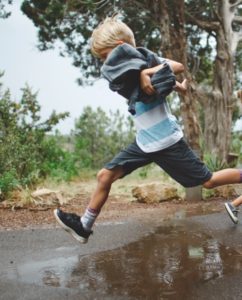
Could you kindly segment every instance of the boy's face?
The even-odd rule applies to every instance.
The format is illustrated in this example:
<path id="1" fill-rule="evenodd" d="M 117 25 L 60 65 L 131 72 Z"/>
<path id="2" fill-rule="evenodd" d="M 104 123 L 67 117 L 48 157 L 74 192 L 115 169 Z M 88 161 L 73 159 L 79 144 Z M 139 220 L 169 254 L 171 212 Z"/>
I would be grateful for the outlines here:
<path id="1" fill-rule="evenodd" d="M 105 61 L 110 52 L 114 49 L 112 48 L 106 48 L 104 49 L 99 52 L 99 56 L 102 61 Z"/>

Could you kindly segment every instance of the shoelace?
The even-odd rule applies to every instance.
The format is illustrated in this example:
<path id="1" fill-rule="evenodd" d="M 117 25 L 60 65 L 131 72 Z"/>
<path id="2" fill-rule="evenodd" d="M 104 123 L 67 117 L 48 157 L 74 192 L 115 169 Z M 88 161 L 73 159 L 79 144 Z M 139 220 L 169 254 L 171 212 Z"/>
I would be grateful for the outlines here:
<path id="1" fill-rule="evenodd" d="M 80 216 L 75 214 L 76 213 L 69 213 L 69 214 L 73 219 L 81 221 L 80 220 Z"/>
<path id="2" fill-rule="evenodd" d="M 236 210 L 233 210 L 234 215 L 237 217 L 239 210 L 235 209 Z"/>
<path id="3" fill-rule="evenodd" d="M 66 220 L 67 220 L 73 223 L 78 222 L 80 222 L 80 217 L 77 215 L 73 213 L 65 213 L 65 216 Z"/>

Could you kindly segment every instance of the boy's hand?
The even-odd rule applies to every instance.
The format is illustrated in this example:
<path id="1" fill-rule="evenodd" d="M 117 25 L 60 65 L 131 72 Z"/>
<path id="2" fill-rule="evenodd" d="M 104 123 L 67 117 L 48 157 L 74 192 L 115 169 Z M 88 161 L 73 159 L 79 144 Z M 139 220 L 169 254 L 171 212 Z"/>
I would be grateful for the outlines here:
<path id="1" fill-rule="evenodd" d="M 188 86 L 188 82 L 187 79 L 185 79 L 181 82 L 183 83 L 178 83 L 180 82 L 176 81 L 176 86 L 174 88 L 175 92 L 176 90 L 177 92 L 182 94 L 185 95 L 187 91 Z"/>
<path id="2" fill-rule="evenodd" d="M 187 79 L 184 79 L 181 84 L 184 92 L 186 92 L 188 87 L 188 83 Z"/>
<path id="3" fill-rule="evenodd" d="M 147 71 L 149 69 L 145 69 L 141 71 L 140 76 L 140 84 L 141 88 L 147 95 L 151 95 L 155 93 L 155 90 L 151 83 L 151 79 L 150 76 Z"/>

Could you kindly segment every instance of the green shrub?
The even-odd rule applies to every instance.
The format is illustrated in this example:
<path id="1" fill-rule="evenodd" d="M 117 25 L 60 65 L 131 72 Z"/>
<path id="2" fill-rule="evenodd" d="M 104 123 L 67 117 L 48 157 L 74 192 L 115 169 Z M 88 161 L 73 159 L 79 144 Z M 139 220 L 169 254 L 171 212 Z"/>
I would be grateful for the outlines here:
<path id="1" fill-rule="evenodd" d="M 12 169 L 12 170 L 5 172 L 2 175 L 1 173 L 0 182 L 0 199 L 2 199 L 11 191 L 19 186 L 20 184 L 19 180 L 17 179 L 17 175 L 15 170 Z"/>
<path id="2" fill-rule="evenodd" d="M 212 172 L 218 171 L 227 167 L 228 166 L 227 163 L 226 163 L 220 159 L 215 155 L 209 153 L 205 153 L 204 155 L 204 159 L 203 159 L 205 163 Z"/>
<path id="3" fill-rule="evenodd" d="M 48 176 L 56 178 L 58 180 L 63 180 L 68 181 L 79 174 L 80 167 L 79 166 L 79 159 L 75 153 L 70 151 L 64 150 L 62 144 L 58 142 L 59 135 L 46 138 L 43 144 L 43 164 L 41 169 L 42 173 L 42 176 Z"/>
<path id="4" fill-rule="evenodd" d="M 32 184 L 38 181 L 41 175 L 45 177 L 46 173 L 43 167 L 48 159 L 48 153 L 49 149 L 46 145 L 46 133 L 50 132 L 59 121 L 67 117 L 68 113 L 56 114 L 54 111 L 49 118 L 43 122 L 40 121 L 40 106 L 36 99 L 38 94 L 33 94 L 28 87 L 24 87 L 22 98 L 18 103 L 11 100 L 10 90 L 2 91 L 1 83 L 0 86 L 0 165 L 0 181 L 1 195 L 2 199 L 10 192 L 18 186 L 24 186 Z"/>
<path id="5" fill-rule="evenodd" d="M 75 153 L 80 159 L 80 166 L 83 168 L 87 168 L 96 169 L 101 167 L 110 160 L 123 148 L 134 139 L 133 121 L 129 118 L 125 119 L 123 115 L 118 110 L 109 116 L 99 107 L 95 112 L 91 107 L 87 106 L 84 109 L 82 114 L 76 122 L 74 131 L 75 141 Z"/>

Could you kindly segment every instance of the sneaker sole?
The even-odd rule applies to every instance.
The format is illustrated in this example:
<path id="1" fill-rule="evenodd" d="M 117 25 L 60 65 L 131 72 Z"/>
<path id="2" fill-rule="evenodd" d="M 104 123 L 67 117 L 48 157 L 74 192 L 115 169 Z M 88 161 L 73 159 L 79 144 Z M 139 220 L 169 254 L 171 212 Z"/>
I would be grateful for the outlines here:
<path id="1" fill-rule="evenodd" d="M 57 211 L 57 209 L 54 210 L 54 215 L 57 221 L 62 228 L 63 226 L 63 229 L 69 233 L 79 242 L 83 244 L 87 243 L 88 241 L 88 239 L 81 237 L 72 229 L 64 224 L 59 217 Z"/>
<path id="2" fill-rule="evenodd" d="M 223 204 L 225 205 L 226 210 L 230 217 L 233 222 L 233 223 L 237 224 L 238 222 L 238 218 L 235 217 L 231 211 L 231 210 L 228 204 L 227 203 Z"/>

